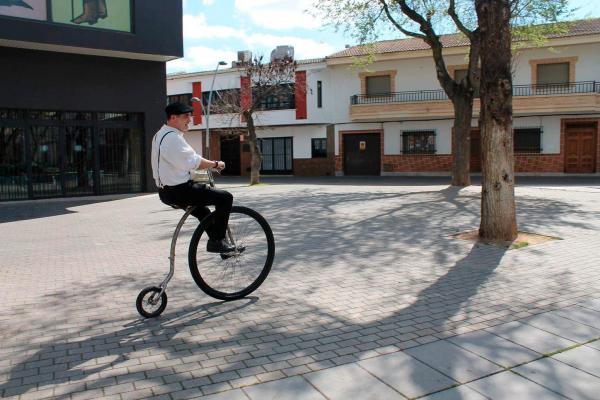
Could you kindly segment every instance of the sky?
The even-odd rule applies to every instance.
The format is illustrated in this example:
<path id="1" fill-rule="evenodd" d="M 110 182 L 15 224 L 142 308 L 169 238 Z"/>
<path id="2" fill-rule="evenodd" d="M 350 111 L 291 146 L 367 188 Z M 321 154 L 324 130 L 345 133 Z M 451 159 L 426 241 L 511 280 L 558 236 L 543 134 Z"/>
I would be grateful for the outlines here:
<path id="1" fill-rule="evenodd" d="M 167 63 L 167 73 L 207 71 L 214 69 L 219 61 L 226 61 L 229 66 L 237 57 L 237 50 L 250 50 L 253 55 L 262 55 L 268 60 L 272 50 L 278 45 L 293 45 L 295 59 L 303 59 L 320 58 L 344 49 L 345 44 L 356 45 L 355 40 L 342 32 L 337 32 L 331 27 L 326 26 L 325 22 L 314 17 L 307 13 L 315 0 L 183 0 L 183 21 L 184 57 Z M 600 8 L 597 0 L 570 0 L 570 6 L 579 10 L 573 15 L 577 18 L 600 17 Z"/>

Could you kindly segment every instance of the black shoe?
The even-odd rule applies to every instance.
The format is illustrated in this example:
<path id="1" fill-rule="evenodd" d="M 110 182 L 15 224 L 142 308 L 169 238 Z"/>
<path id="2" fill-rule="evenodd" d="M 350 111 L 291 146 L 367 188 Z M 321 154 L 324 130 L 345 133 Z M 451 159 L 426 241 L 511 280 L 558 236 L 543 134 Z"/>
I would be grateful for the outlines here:
<path id="1" fill-rule="evenodd" d="M 246 247 L 242 245 L 239 245 L 235 250 L 235 252 L 223 253 L 221 253 L 221 256 L 222 260 L 225 260 L 230 258 L 234 256 L 238 256 L 242 254 L 245 251 Z"/>
<path id="2" fill-rule="evenodd" d="M 236 250 L 235 246 L 229 244 L 223 239 L 219 240 L 215 240 L 209 239 L 207 243 L 207 247 L 206 248 L 207 252 L 216 253 L 228 253 L 232 252 Z"/>

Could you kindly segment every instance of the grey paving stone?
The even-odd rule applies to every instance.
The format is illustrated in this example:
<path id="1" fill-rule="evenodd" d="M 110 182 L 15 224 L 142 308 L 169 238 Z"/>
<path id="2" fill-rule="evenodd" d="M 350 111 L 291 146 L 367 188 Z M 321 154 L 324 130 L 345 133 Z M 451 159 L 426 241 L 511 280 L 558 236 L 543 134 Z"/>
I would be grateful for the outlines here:
<path id="1" fill-rule="evenodd" d="M 486 329 L 487 331 L 504 338 L 542 354 L 551 353 L 574 345 L 577 343 L 537 328 L 530 325 L 521 323 L 517 321 L 511 322 Z"/>
<path id="2" fill-rule="evenodd" d="M 592 375 L 563 363 L 552 358 L 544 358 L 521 366 L 514 369 L 514 371 L 522 375 L 528 379 L 564 396 L 572 399 L 583 400 L 597 400 L 600 392 L 600 379 Z"/>
<path id="3" fill-rule="evenodd" d="M 246 387 L 242 389 L 251 400 L 271 400 L 282 399 L 315 400 L 327 400 L 314 387 L 303 378 L 298 376 L 288 378 Z"/>
<path id="4" fill-rule="evenodd" d="M 581 346 L 579 347 L 553 355 L 552 358 L 556 359 L 562 362 L 579 369 L 596 376 L 600 378 L 600 350 L 591 347 Z"/>
<path id="5" fill-rule="evenodd" d="M 466 385 L 460 385 L 452 388 L 420 398 L 419 400 L 486 400 L 488 399 L 476 391 L 470 388 Z"/>
<path id="6" fill-rule="evenodd" d="M 455 385 L 457 382 L 445 376 L 414 358 L 409 355 L 402 352 L 395 353 L 376 357 L 359 362 L 360 366 L 408 398 L 414 398 L 429 394 Z"/>
<path id="7" fill-rule="evenodd" d="M 597 299 L 589 299 L 584 301 L 577 304 L 578 306 L 598 311 L 600 312 L 600 298 L 595 298 Z"/>
<path id="8" fill-rule="evenodd" d="M 436 393 L 428 395 L 430 396 L 421 397 L 419 400 L 489 400 L 479 393 L 472 389 L 466 385 L 461 385 Z"/>
<path id="9" fill-rule="evenodd" d="M 235 389 L 228 391 L 224 392 L 206 396 L 200 397 L 200 399 L 205 400 L 249 400 L 249 397 L 240 389 Z"/>
<path id="10" fill-rule="evenodd" d="M 384 399 L 388 400 L 401 399 L 406 398 L 355 364 L 348 364 L 311 373 L 304 376 L 307 380 L 330 400 L 345 400 L 353 398 L 364 400 L 375 400 Z"/>
<path id="11" fill-rule="evenodd" d="M 597 350 L 600 350 L 600 340 L 598 340 L 588 343 L 587 343 L 584 345 L 593 348 Z"/>
<path id="12" fill-rule="evenodd" d="M 600 330 L 600 310 L 591 309 L 579 306 L 571 306 L 555 311 L 556 314 L 560 316 L 595 328 Z"/>
<path id="13" fill-rule="evenodd" d="M 482 394 L 487 398 L 498 400 L 529 399 L 542 399 L 546 400 L 559 399 L 563 399 L 563 397 L 541 386 L 510 371 L 506 371 L 501 373 L 486 377 L 470 383 L 466 385 Z"/>
<path id="14" fill-rule="evenodd" d="M 445 340 L 444 340 L 405 350 L 405 352 L 418 359 L 433 368 L 461 383 L 467 382 L 490 374 L 502 370 L 501 367 L 491 362 Z"/>
<path id="15" fill-rule="evenodd" d="M 565 338 L 576 342 L 581 343 L 594 339 L 600 338 L 600 330 L 573 320 L 562 317 L 557 312 L 553 311 L 528 318 L 521 321 L 522 322 Z"/>
<path id="16" fill-rule="evenodd" d="M 479 355 L 495 363 L 507 368 L 537 359 L 542 355 L 501 337 L 485 331 L 477 331 L 449 338 L 448 340 L 457 345 L 463 348 Z"/>

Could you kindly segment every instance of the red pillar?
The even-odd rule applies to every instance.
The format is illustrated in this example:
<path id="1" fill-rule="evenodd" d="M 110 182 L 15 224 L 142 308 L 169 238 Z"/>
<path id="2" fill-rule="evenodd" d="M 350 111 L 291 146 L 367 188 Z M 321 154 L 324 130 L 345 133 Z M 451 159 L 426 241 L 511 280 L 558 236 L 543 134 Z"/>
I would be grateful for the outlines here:
<path id="1" fill-rule="evenodd" d="M 241 100 L 240 105 L 243 111 L 247 110 L 251 107 L 252 103 L 252 96 L 251 81 L 250 77 L 244 76 L 240 77 L 241 90 L 240 88 Z M 242 123 L 246 120 L 242 115 Z"/>
<path id="2" fill-rule="evenodd" d="M 306 71 L 295 71 L 295 99 L 296 115 L 296 119 L 307 119 L 307 106 L 306 83 Z"/>
<path id="3" fill-rule="evenodd" d="M 201 103 L 197 102 L 192 102 L 193 112 L 193 121 L 194 125 L 202 124 L 202 107 Z M 192 84 L 193 88 L 192 92 L 192 96 L 198 98 L 202 101 L 202 86 L 201 82 L 193 82 Z"/>

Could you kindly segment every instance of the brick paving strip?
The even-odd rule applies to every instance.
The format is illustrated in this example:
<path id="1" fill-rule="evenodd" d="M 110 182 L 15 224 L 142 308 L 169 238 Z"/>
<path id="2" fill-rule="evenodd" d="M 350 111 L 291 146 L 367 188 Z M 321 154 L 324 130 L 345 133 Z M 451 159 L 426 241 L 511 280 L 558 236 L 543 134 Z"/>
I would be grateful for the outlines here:
<path id="1" fill-rule="evenodd" d="M 478 226 L 479 188 L 456 189 L 427 182 L 333 180 L 328 181 L 286 182 L 250 188 L 231 184 L 237 203 L 255 208 L 271 222 L 278 245 L 274 268 L 263 287 L 246 299 L 226 304 L 207 297 L 194 285 L 186 266 L 187 245 L 195 223 L 187 222 L 178 246 L 176 275 L 169 287 L 169 307 L 159 319 L 143 320 L 137 315 L 133 301 L 143 287 L 158 284 L 166 274 L 168 245 L 180 212 L 162 206 L 155 195 L 105 197 L 0 204 L 1 276 L 4 290 L 0 319 L 0 395 L 4 398 L 69 398 L 73 399 L 196 398 L 229 399 L 308 398 L 406 398 L 463 399 L 506 396 L 508 387 L 513 398 L 590 398 L 599 391 L 600 271 L 597 262 L 600 253 L 598 185 L 593 184 L 544 187 L 532 185 L 517 188 L 519 229 L 564 239 L 511 251 L 448 238 L 452 234 Z"/>

